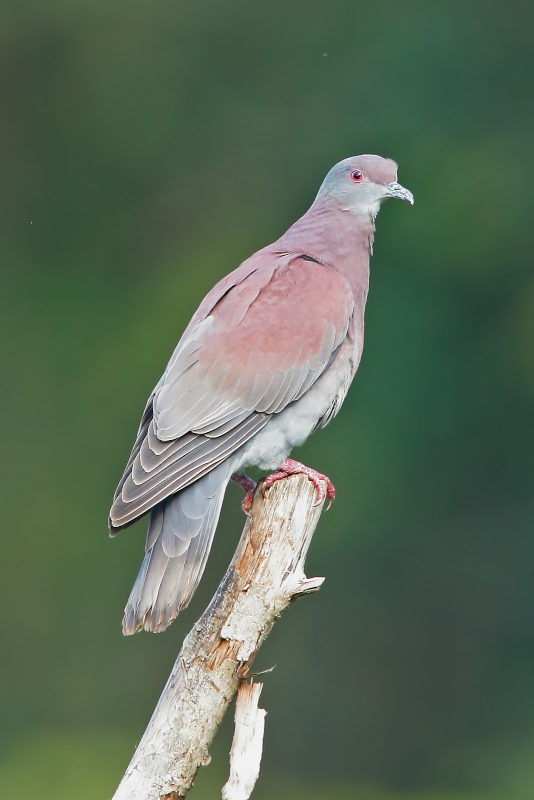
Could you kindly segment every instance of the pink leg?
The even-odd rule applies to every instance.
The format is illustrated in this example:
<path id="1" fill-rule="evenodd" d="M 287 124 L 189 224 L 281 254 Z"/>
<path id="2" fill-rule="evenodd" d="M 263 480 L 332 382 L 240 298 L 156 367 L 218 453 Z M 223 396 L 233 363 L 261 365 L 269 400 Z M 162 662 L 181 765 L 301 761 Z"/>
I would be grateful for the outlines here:
<path id="1" fill-rule="evenodd" d="M 243 511 L 248 515 L 252 506 L 253 499 L 255 490 L 257 485 L 255 481 L 254 481 L 243 472 L 237 472 L 232 475 L 231 479 L 240 485 L 246 491 L 246 495 L 242 503 Z"/>
<path id="2" fill-rule="evenodd" d="M 312 469 L 297 461 L 287 458 L 282 464 L 279 470 L 269 475 L 264 479 L 262 487 L 263 492 L 270 487 L 277 481 L 291 475 L 298 474 L 302 474 L 306 475 L 316 488 L 317 496 L 317 501 L 316 505 L 321 504 L 327 495 L 330 501 L 328 508 L 331 506 L 335 498 L 336 492 L 332 483 L 328 477 Z M 326 491 L 323 483 L 326 483 Z"/>

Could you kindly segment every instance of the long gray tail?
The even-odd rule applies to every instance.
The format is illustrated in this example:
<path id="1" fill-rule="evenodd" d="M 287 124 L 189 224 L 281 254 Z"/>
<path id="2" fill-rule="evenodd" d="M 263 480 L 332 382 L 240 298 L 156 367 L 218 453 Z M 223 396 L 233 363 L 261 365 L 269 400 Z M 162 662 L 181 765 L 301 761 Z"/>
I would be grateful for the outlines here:
<path id="1" fill-rule="evenodd" d="M 146 554 L 126 607 L 123 622 L 123 634 L 130 635 L 143 628 L 148 631 L 158 632 L 163 631 L 189 602 L 202 576 L 211 546 L 224 495 L 231 473 L 231 464 L 227 462 L 220 465 L 205 476 L 152 509 L 147 535 Z"/>

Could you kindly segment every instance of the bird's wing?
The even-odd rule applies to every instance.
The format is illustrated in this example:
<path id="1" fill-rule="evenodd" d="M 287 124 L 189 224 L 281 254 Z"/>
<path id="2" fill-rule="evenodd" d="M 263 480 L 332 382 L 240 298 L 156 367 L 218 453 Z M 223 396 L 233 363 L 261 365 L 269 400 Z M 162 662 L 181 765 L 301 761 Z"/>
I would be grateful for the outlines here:
<path id="1" fill-rule="evenodd" d="M 237 283 L 225 279 L 229 288 L 222 293 L 212 290 L 214 300 L 185 332 L 147 406 L 132 455 L 117 492 L 110 516 L 113 527 L 124 527 L 165 498 L 201 477 L 234 452 L 263 427 L 271 417 L 302 396 L 331 362 L 347 333 L 354 305 L 353 296 L 348 282 L 333 269 L 307 257 L 279 254 Z"/>

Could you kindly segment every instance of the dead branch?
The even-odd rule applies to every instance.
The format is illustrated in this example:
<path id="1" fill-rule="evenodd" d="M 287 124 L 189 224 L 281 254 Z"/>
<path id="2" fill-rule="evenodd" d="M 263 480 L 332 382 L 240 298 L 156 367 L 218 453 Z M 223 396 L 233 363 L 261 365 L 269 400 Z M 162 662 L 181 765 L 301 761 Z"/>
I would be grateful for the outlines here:
<path id="1" fill-rule="evenodd" d="M 191 788 L 198 768 L 210 762 L 208 748 L 240 684 L 247 675 L 253 659 L 276 621 L 296 597 L 318 590 L 324 578 L 307 579 L 304 573 L 304 561 L 322 508 L 315 506 L 316 490 L 306 476 L 298 475 L 276 482 L 265 497 L 258 491 L 232 563 L 207 609 L 185 639 L 170 676 L 143 737 L 112 800 L 175 800 L 186 795 Z"/>
<path id="2" fill-rule="evenodd" d="M 239 686 L 236 703 L 235 720 L 235 730 L 230 755 L 230 776 L 222 791 L 222 800 L 248 800 L 251 794 L 259 775 L 263 745 L 263 739 L 266 711 L 258 707 L 259 698 L 263 687 L 263 683 L 252 683 L 244 682 Z"/>

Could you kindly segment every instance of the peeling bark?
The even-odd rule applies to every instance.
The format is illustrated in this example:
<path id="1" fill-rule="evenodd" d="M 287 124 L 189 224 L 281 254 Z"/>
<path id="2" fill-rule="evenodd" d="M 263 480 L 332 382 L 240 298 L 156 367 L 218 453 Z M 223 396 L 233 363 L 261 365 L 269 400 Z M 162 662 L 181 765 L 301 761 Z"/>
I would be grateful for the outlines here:
<path id="1" fill-rule="evenodd" d="M 143 737 L 112 800 L 175 800 L 186 795 L 191 788 L 198 768 L 210 762 L 208 748 L 241 682 L 247 675 L 253 659 L 276 621 L 296 597 L 318 590 L 324 578 L 307 579 L 304 573 L 304 561 L 323 506 L 315 506 L 316 489 L 306 476 L 298 475 L 277 481 L 263 499 L 261 491 L 257 492 L 234 558 L 209 606 L 185 639 L 170 676 Z"/>

